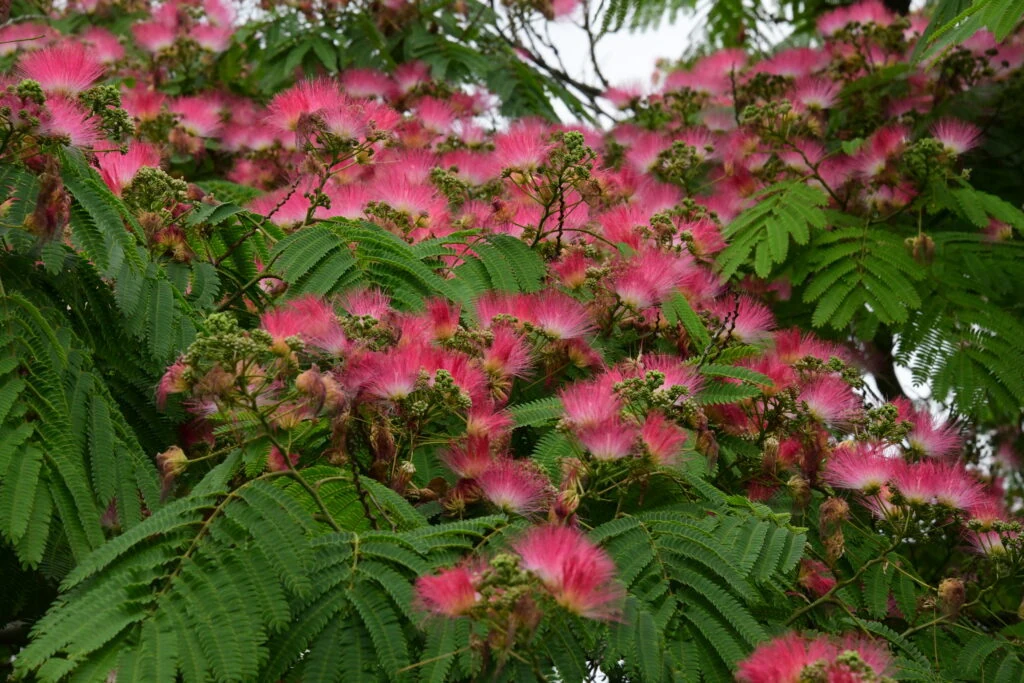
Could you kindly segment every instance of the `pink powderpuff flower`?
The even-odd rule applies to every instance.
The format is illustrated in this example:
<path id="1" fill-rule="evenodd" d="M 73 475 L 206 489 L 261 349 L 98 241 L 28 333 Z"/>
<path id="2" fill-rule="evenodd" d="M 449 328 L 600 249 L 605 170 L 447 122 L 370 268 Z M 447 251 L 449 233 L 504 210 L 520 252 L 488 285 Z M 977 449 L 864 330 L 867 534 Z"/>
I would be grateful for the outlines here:
<path id="1" fill-rule="evenodd" d="M 427 322 L 429 322 L 431 336 L 436 340 L 446 340 L 451 338 L 459 328 L 461 307 L 457 305 L 449 304 L 445 299 L 435 298 L 427 301 L 425 305 Z"/>
<path id="2" fill-rule="evenodd" d="M 905 127 L 898 125 L 890 125 L 877 130 L 861 148 L 857 158 L 858 170 L 864 175 L 870 177 L 877 176 L 885 170 L 888 160 L 899 153 L 909 138 L 909 132 Z"/>
<path id="3" fill-rule="evenodd" d="M 644 309 L 660 303 L 677 289 L 683 277 L 692 267 L 692 260 L 685 255 L 681 255 L 649 249 L 634 255 L 614 278 L 610 289 L 626 304 L 636 309 Z"/>
<path id="4" fill-rule="evenodd" d="M 177 26 L 155 21 L 134 23 L 131 29 L 136 44 L 143 50 L 151 54 L 157 54 L 172 48 L 177 38 Z"/>
<path id="5" fill-rule="evenodd" d="M 828 67 L 830 57 L 828 53 L 818 49 L 803 47 L 797 47 L 784 50 L 754 66 L 751 71 L 755 73 L 765 73 L 792 78 L 800 78 Z"/>
<path id="6" fill-rule="evenodd" d="M 831 109 L 835 104 L 841 89 L 839 84 L 829 79 L 821 78 L 809 78 L 798 82 L 793 89 L 791 96 L 792 101 L 807 110 L 816 111 Z"/>
<path id="7" fill-rule="evenodd" d="M 480 577 L 479 572 L 466 566 L 458 566 L 443 570 L 438 574 L 418 577 L 415 586 L 417 602 L 420 609 L 434 614 L 453 618 L 465 615 L 477 605 L 481 598 L 477 588 Z"/>
<path id="8" fill-rule="evenodd" d="M 423 62 L 415 61 L 403 63 L 396 68 L 394 75 L 395 81 L 401 94 L 407 94 L 417 87 L 430 82 L 430 67 Z"/>
<path id="9" fill-rule="evenodd" d="M 456 119 L 455 113 L 448 103 L 433 97 L 423 97 L 417 101 L 415 117 L 426 129 L 438 135 L 444 135 L 450 131 Z"/>
<path id="10" fill-rule="evenodd" d="M 249 202 L 248 207 L 253 212 L 269 218 L 275 225 L 286 227 L 302 223 L 306 219 L 310 206 L 310 201 L 304 194 L 309 191 L 309 182 L 300 182 L 296 187 L 288 186 L 260 196 Z M 314 214 L 315 218 L 323 218 L 323 207 L 318 207 Z"/>
<path id="11" fill-rule="evenodd" d="M 124 49 L 114 34 L 103 28 L 94 26 L 82 33 L 80 38 L 91 46 L 91 52 L 101 64 L 110 64 L 123 58 L 125 53 Z"/>
<path id="12" fill-rule="evenodd" d="M 430 360 L 428 350 L 418 345 L 410 344 L 388 353 L 376 353 L 369 356 L 364 371 L 366 392 L 373 397 L 393 401 L 404 399 L 414 392 L 422 373 L 431 374 L 424 369 L 425 361 Z"/>
<path id="13" fill-rule="evenodd" d="M 596 425 L 580 429 L 577 434 L 580 442 L 594 459 L 601 461 L 619 460 L 632 454 L 639 434 L 635 426 L 627 424 L 616 417 Z"/>
<path id="14" fill-rule="evenodd" d="M 738 664 L 737 679 L 741 683 L 798 683 L 803 680 L 806 668 L 812 666 L 823 669 L 815 672 L 831 683 L 852 683 L 874 681 L 887 674 L 891 665 L 891 658 L 885 646 L 854 636 L 847 636 L 837 642 L 824 635 L 810 640 L 795 632 L 791 632 L 761 645 L 746 659 Z M 851 669 L 847 662 L 837 659 L 845 653 L 855 654 L 871 671 L 865 674 Z"/>
<path id="15" fill-rule="evenodd" d="M 164 374 L 161 378 L 156 390 L 156 402 L 158 408 L 163 409 L 166 404 L 167 397 L 172 394 L 183 393 L 189 389 L 189 385 L 185 378 L 185 373 L 188 368 L 183 357 L 179 357 L 172 365 L 168 367 Z"/>
<path id="16" fill-rule="evenodd" d="M 44 116 L 40 124 L 40 131 L 43 135 L 67 139 L 72 146 L 86 148 L 90 148 L 103 139 L 102 133 L 96 120 L 82 107 L 76 101 L 60 96 L 54 96 L 47 98 Z"/>
<path id="17" fill-rule="evenodd" d="M 469 150 L 460 149 L 444 154 L 440 164 L 436 165 L 448 170 L 455 169 L 456 176 L 472 185 L 482 185 L 499 174 L 501 169 L 494 161 L 489 154 L 483 154 Z"/>
<path id="18" fill-rule="evenodd" d="M 658 162 L 658 158 L 661 153 L 671 147 L 672 140 L 656 132 L 644 132 L 633 139 L 625 153 L 625 157 L 634 170 L 640 173 L 648 173 Z"/>
<path id="19" fill-rule="evenodd" d="M 895 17 L 884 5 L 880 0 L 865 0 L 856 4 L 842 7 L 822 15 L 818 20 L 817 27 L 821 34 L 828 37 L 833 35 L 850 24 L 873 24 L 884 27 L 890 25 Z"/>
<path id="20" fill-rule="evenodd" d="M 658 372 L 664 375 L 664 381 L 654 390 L 667 391 L 673 387 L 678 386 L 687 388 L 684 397 L 694 397 L 703 387 L 704 381 L 698 370 L 691 366 L 686 364 L 678 357 L 665 354 L 650 354 L 631 361 L 626 361 L 618 367 L 622 375 L 643 378 L 649 372 Z"/>
<path id="21" fill-rule="evenodd" d="M 768 307 L 748 296 L 742 295 L 737 298 L 720 299 L 710 307 L 712 312 L 719 318 L 730 336 L 744 343 L 757 345 L 766 342 L 770 337 L 770 332 L 775 326 L 775 318 Z"/>
<path id="22" fill-rule="evenodd" d="M 203 0 L 203 13 L 210 23 L 219 26 L 232 26 L 236 18 L 236 13 L 234 8 L 231 3 L 224 0 Z"/>
<path id="23" fill-rule="evenodd" d="M 367 316 L 380 321 L 386 319 L 392 313 L 391 300 L 383 291 L 376 289 L 357 289 L 346 293 L 339 302 L 342 309 L 352 316 L 357 317 Z"/>
<path id="24" fill-rule="evenodd" d="M 779 153 L 779 157 L 790 168 L 801 173 L 809 173 L 823 161 L 827 152 L 823 145 L 814 140 L 796 139 L 792 141 L 794 149 L 787 149 Z"/>
<path id="25" fill-rule="evenodd" d="M 681 234 L 689 235 L 688 247 L 691 253 L 699 258 L 709 257 L 719 252 L 726 247 L 726 242 L 722 235 L 720 227 L 711 218 L 703 217 L 694 221 L 681 222 L 677 224 Z"/>
<path id="26" fill-rule="evenodd" d="M 894 476 L 901 460 L 885 456 L 880 446 L 856 442 L 842 442 L 833 452 L 826 465 L 823 477 L 832 487 L 855 490 L 867 495 L 873 495 L 879 492 Z"/>
<path id="27" fill-rule="evenodd" d="M 967 510 L 984 497 L 983 485 L 969 473 L 958 463 L 946 463 L 929 460 L 915 463 L 904 463 L 896 472 L 892 481 L 901 494 L 910 502 L 916 504 L 936 504 L 955 509 Z"/>
<path id="28" fill-rule="evenodd" d="M 80 43 L 65 42 L 45 49 L 27 53 L 20 59 L 18 71 L 23 78 L 35 80 L 39 83 L 44 92 L 73 95 L 88 89 L 103 73 L 103 66 L 93 53 Z"/>
<path id="29" fill-rule="evenodd" d="M 275 344 L 283 344 L 288 337 L 298 336 L 306 343 L 329 353 L 337 355 L 348 349 L 349 345 L 332 306 L 312 295 L 306 295 L 275 309 L 265 312 L 261 318 L 261 327 L 273 337 Z"/>
<path id="30" fill-rule="evenodd" d="M 592 265 L 582 250 L 573 250 L 564 255 L 561 260 L 550 265 L 550 269 L 557 275 L 563 286 L 572 289 L 577 289 L 585 285 L 587 268 Z"/>
<path id="31" fill-rule="evenodd" d="M 203 50 L 217 54 L 224 52 L 230 47 L 232 38 L 234 31 L 232 27 L 209 24 L 199 24 L 192 27 L 189 32 L 189 37 L 195 41 Z"/>
<path id="32" fill-rule="evenodd" d="M 272 472 L 278 472 L 287 471 L 296 465 L 299 459 L 299 454 L 295 453 L 288 454 L 287 462 L 283 453 L 274 444 L 270 449 L 267 459 L 267 468 Z"/>
<path id="33" fill-rule="evenodd" d="M 955 156 L 959 156 L 976 147 L 981 137 L 981 130 L 973 124 L 953 118 L 944 118 L 934 123 L 929 129 L 933 137 L 942 143 L 947 153 Z"/>
<path id="34" fill-rule="evenodd" d="M 954 424 L 940 421 L 925 409 L 916 409 L 908 399 L 900 398 L 893 401 L 897 409 L 898 420 L 911 422 L 911 431 L 906 435 L 911 452 L 932 458 L 945 459 L 954 458 L 962 448 L 963 442 Z"/>
<path id="35" fill-rule="evenodd" d="M 991 556 L 1004 556 L 1007 552 L 1002 533 L 995 531 L 967 531 L 965 536 L 973 552 L 980 555 Z M 1018 534 L 1010 532 L 1009 536 L 1016 538 Z"/>
<path id="36" fill-rule="evenodd" d="M 666 419 L 661 413 L 652 412 L 648 415 L 641 428 L 640 433 L 641 443 L 646 451 L 656 463 L 664 466 L 677 464 L 688 436 L 687 432 Z"/>
<path id="37" fill-rule="evenodd" d="M 514 426 L 514 420 L 507 412 L 495 410 L 494 406 L 473 406 L 467 416 L 466 432 L 468 437 L 486 437 L 495 442 L 504 441 Z"/>
<path id="38" fill-rule="evenodd" d="M 639 83 L 630 83 L 619 86 L 614 86 L 610 87 L 604 92 L 603 96 L 611 102 L 617 109 L 626 109 L 635 101 L 644 97 L 646 89 L 644 85 Z"/>
<path id="39" fill-rule="evenodd" d="M 296 131 L 300 118 L 317 114 L 323 111 L 340 108 L 348 104 L 347 98 L 340 91 L 335 82 L 324 79 L 301 81 L 290 88 L 275 95 L 267 106 L 266 123 L 280 130 L 292 132 Z"/>
<path id="40" fill-rule="evenodd" d="M 531 367 L 531 356 L 529 348 L 519 335 L 507 326 L 498 326 L 493 329 L 493 335 L 491 343 L 488 348 L 484 350 L 481 360 L 481 365 L 486 372 L 503 378 L 524 377 L 528 374 Z"/>
<path id="41" fill-rule="evenodd" d="M 1000 495 L 989 492 L 980 497 L 967 508 L 971 520 L 979 523 L 983 525 L 982 530 L 987 530 L 996 522 L 1008 519 L 1008 513 Z"/>
<path id="42" fill-rule="evenodd" d="M 178 115 L 179 125 L 190 134 L 202 138 L 213 138 L 219 135 L 222 125 L 222 104 L 214 96 L 200 96 L 180 97 L 170 103 L 170 110 Z"/>
<path id="43" fill-rule="evenodd" d="M 849 360 L 847 352 L 833 343 L 819 339 L 810 333 L 803 333 L 797 328 L 792 328 L 788 330 L 777 331 L 774 336 L 774 350 L 779 359 L 788 364 L 794 363 L 805 357 L 810 356 L 826 362 L 835 356 L 843 360 Z"/>
<path id="44" fill-rule="evenodd" d="M 618 418 L 623 405 L 612 389 L 613 379 L 606 374 L 592 381 L 574 383 L 562 389 L 559 394 L 565 413 L 566 420 L 577 429 L 583 429 L 595 427 L 600 424 Z"/>
<path id="45" fill-rule="evenodd" d="M 580 4 L 580 0 L 551 0 L 551 10 L 553 18 L 556 19 L 566 18 L 572 14 Z"/>
<path id="46" fill-rule="evenodd" d="M 381 179 L 374 185 L 373 190 L 376 200 L 384 203 L 395 209 L 406 213 L 413 217 L 424 216 L 439 218 L 446 215 L 447 200 L 439 196 L 435 188 L 428 184 L 417 184 L 409 183 L 399 176 L 391 175 Z"/>
<path id="47" fill-rule="evenodd" d="M 805 558 L 801 560 L 798 575 L 798 584 L 815 597 L 820 597 L 825 594 L 835 586 L 837 582 L 834 576 L 827 566 L 822 562 Z"/>
<path id="48" fill-rule="evenodd" d="M 521 296 L 517 299 L 514 314 L 521 320 L 528 321 L 555 340 L 565 340 L 582 339 L 592 331 L 594 326 L 586 309 L 575 299 L 556 291 L 548 291 L 538 294 Z"/>
<path id="49" fill-rule="evenodd" d="M 536 513 L 546 508 L 551 499 L 552 491 L 549 481 L 530 461 L 521 461 L 503 457 L 492 462 L 475 477 L 476 482 L 486 499 L 498 508 L 524 516 Z"/>
<path id="50" fill-rule="evenodd" d="M 371 69 L 350 69 L 339 75 L 342 85 L 347 94 L 359 98 L 373 98 L 390 99 L 395 91 L 395 84 L 385 73 Z"/>
<path id="51" fill-rule="evenodd" d="M 123 154 L 119 151 L 105 151 L 97 154 L 97 164 L 102 178 L 107 185 L 119 197 L 123 188 L 131 182 L 137 172 L 144 167 L 159 168 L 161 159 L 159 151 L 151 145 L 142 142 L 132 141 L 126 153 Z"/>
<path id="52" fill-rule="evenodd" d="M 740 683 L 799 683 L 801 673 L 806 666 L 825 659 L 831 654 L 831 648 L 821 640 L 808 641 L 795 632 L 791 632 L 758 646 L 748 658 L 739 663 L 736 675 Z"/>
<path id="53" fill-rule="evenodd" d="M 167 99 L 163 93 L 146 87 L 140 84 L 133 89 L 122 91 L 122 107 L 133 117 L 142 121 L 153 120 L 159 116 Z"/>
<path id="54" fill-rule="evenodd" d="M 862 406 L 861 401 L 846 382 L 835 376 L 825 376 L 813 381 L 801 389 L 797 401 L 806 403 L 809 414 L 812 418 L 828 426 L 838 426 L 846 424 L 860 413 Z"/>
<path id="55" fill-rule="evenodd" d="M 576 614 L 593 619 L 615 619 L 620 612 L 624 591 L 614 581 L 615 565 L 606 552 L 594 545 L 575 529 L 557 526 L 540 526 L 529 531 L 513 546 L 522 558 L 521 566 L 538 577 L 561 606 Z"/>
<path id="56" fill-rule="evenodd" d="M 470 436 L 463 442 L 455 444 L 442 451 L 439 457 L 446 466 L 461 478 L 468 479 L 474 479 L 479 476 L 495 461 L 491 453 L 491 448 L 494 441 L 487 433 L 474 436 Z"/>
<path id="57" fill-rule="evenodd" d="M 8 55 L 20 49 L 27 51 L 35 49 L 48 42 L 55 32 L 52 28 L 33 22 L 18 22 L 20 23 L 8 24 L 0 27 L 0 56 Z"/>
<path id="58" fill-rule="evenodd" d="M 495 149 L 494 156 L 501 168 L 512 168 L 518 170 L 535 170 L 544 163 L 551 146 L 549 142 L 549 132 L 544 124 L 531 121 L 521 121 L 512 125 L 507 132 L 495 136 L 494 141 Z"/>
<path id="59" fill-rule="evenodd" d="M 489 400 L 487 377 L 471 357 L 462 353 L 435 350 L 431 370 L 444 370 L 451 375 L 456 386 L 468 395 L 474 405 L 488 404 Z"/>

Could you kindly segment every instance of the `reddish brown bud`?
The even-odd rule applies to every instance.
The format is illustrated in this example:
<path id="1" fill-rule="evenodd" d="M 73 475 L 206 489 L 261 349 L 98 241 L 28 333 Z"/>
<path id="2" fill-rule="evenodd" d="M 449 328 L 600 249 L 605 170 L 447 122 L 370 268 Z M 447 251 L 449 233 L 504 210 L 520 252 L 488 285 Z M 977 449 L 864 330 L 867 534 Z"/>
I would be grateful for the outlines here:
<path id="1" fill-rule="evenodd" d="M 295 381 L 295 386 L 298 391 L 305 394 L 322 397 L 326 390 L 318 366 L 314 366 L 298 375 Z"/>
<path id="2" fill-rule="evenodd" d="M 47 157 L 43 164 L 43 171 L 39 178 L 39 191 L 34 211 L 26 220 L 26 228 L 38 236 L 45 242 L 58 237 L 70 220 L 71 199 L 65 188 L 61 178 L 59 164 L 52 157 Z"/>
<path id="3" fill-rule="evenodd" d="M 762 466 L 765 471 L 774 471 L 778 459 L 780 443 L 777 437 L 770 436 L 765 439 L 762 451 Z"/>
<path id="4" fill-rule="evenodd" d="M 801 475 L 797 474 L 792 476 L 787 482 L 787 487 L 794 500 L 794 504 L 801 509 L 805 508 L 810 501 L 811 493 L 809 482 Z"/>
<path id="5" fill-rule="evenodd" d="M 922 233 L 913 238 L 907 238 L 906 243 L 909 248 L 914 259 L 919 263 L 926 265 L 933 263 L 935 252 L 935 244 L 931 237 Z"/>
<path id="6" fill-rule="evenodd" d="M 156 456 L 156 462 L 161 473 L 165 479 L 170 479 L 179 475 L 187 468 L 188 462 L 188 458 L 182 449 L 176 445 L 174 445 Z"/>
<path id="7" fill-rule="evenodd" d="M 845 499 L 836 497 L 831 497 L 821 505 L 819 513 L 819 531 L 824 535 L 826 535 L 849 518 L 849 506 Z"/>
<path id="8" fill-rule="evenodd" d="M 962 580 L 958 578 L 946 578 L 939 584 L 938 593 L 939 605 L 945 615 L 951 618 L 957 618 L 961 607 L 965 600 L 965 586 Z"/>

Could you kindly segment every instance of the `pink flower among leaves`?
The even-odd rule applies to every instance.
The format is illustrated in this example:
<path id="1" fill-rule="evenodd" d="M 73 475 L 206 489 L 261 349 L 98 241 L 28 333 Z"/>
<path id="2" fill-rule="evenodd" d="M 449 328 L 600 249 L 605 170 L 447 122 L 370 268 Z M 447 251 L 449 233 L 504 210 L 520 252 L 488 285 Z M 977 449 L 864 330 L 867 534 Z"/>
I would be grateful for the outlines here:
<path id="1" fill-rule="evenodd" d="M 130 29 L 137 45 L 145 51 L 151 54 L 157 54 L 171 48 L 177 39 L 177 27 L 169 25 L 156 21 L 149 21 L 135 23 Z"/>
<path id="2" fill-rule="evenodd" d="M 837 582 L 830 569 L 822 562 L 805 558 L 800 563 L 797 582 L 815 597 L 820 597 L 825 594 L 835 586 Z"/>
<path id="3" fill-rule="evenodd" d="M 297 336 L 310 345 L 336 355 L 344 352 L 350 345 L 341 328 L 333 307 L 312 295 L 306 295 L 277 308 L 264 313 L 261 319 L 261 327 L 273 337 L 276 344 L 282 344 L 288 337 Z"/>
<path id="4" fill-rule="evenodd" d="M 814 380 L 802 388 L 798 396 L 798 402 L 806 403 L 809 415 L 814 419 L 828 426 L 840 426 L 847 423 L 861 412 L 862 405 L 861 401 L 846 382 L 836 376 L 829 375 Z"/>
<path id="5" fill-rule="evenodd" d="M 836 641 L 824 635 L 811 639 L 794 632 L 790 632 L 758 646 L 750 656 L 739 664 L 736 676 L 739 683 L 799 683 L 805 679 L 804 675 L 809 667 L 815 667 L 815 673 L 830 683 L 870 683 L 889 673 L 891 658 L 884 644 L 850 635 Z M 842 655 L 855 656 L 855 661 L 851 661 Z"/>
<path id="6" fill-rule="evenodd" d="M 855 490 L 866 495 L 876 495 L 894 477 L 896 470 L 902 462 L 883 453 L 881 447 L 862 443 L 845 442 L 834 450 L 825 468 L 824 479 L 833 487 Z"/>
<path id="7" fill-rule="evenodd" d="M 522 558 L 521 567 L 536 574 L 561 606 L 576 614 L 593 619 L 615 619 L 620 612 L 624 591 L 614 581 L 615 565 L 605 551 L 594 545 L 578 530 L 559 526 L 539 526 L 528 531 L 514 546 Z"/>
<path id="8" fill-rule="evenodd" d="M 519 319 L 528 321 L 551 337 L 557 340 L 582 339 L 592 331 L 594 326 L 586 309 L 576 300 L 559 292 L 548 291 L 540 294 L 524 295 L 517 299 L 515 313 Z"/>
<path id="9" fill-rule="evenodd" d="M 955 509 L 968 510 L 984 496 L 983 486 L 958 463 L 948 463 L 930 460 L 911 463 L 901 462 L 893 477 L 893 485 L 910 504 L 927 505 L 936 504 Z"/>
<path id="10" fill-rule="evenodd" d="M 340 301 L 340 307 L 350 315 L 356 317 L 367 316 L 379 320 L 385 320 L 392 311 L 390 297 L 380 290 L 376 289 L 356 289 L 345 294 Z"/>
<path id="11" fill-rule="evenodd" d="M 441 452 L 440 458 L 445 465 L 461 478 L 468 479 L 474 479 L 490 467 L 495 458 L 491 452 L 493 441 L 488 434 L 479 434 L 475 436 L 471 435 L 464 441 L 453 445 Z"/>
<path id="12" fill-rule="evenodd" d="M 898 420 L 911 422 L 911 431 L 906 436 L 911 452 L 933 458 L 943 459 L 954 458 L 960 451 L 963 445 L 963 441 L 954 424 L 941 421 L 925 409 L 917 409 L 906 398 L 899 398 L 892 402 L 897 408 Z"/>
<path id="13" fill-rule="evenodd" d="M 90 49 L 79 43 L 65 42 L 45 49 L 27 53 L 20 60 L 18 70 L 23 77 L 37 81 L 44 92 L 74 95 L 88 89 L 103 74 L 103 66 Z"/>
<path id="14" fill-rule="evenodd" d="M 275 95 L 268 105 L 266 119 L 269 124 L 281 130 L 293 132 L 298 128 L 300 118 L 319 113 L 323 111 L 342 107 L 347 104 L 347 99 L 334 82 L 324 79 L 300 82 L 288 89 Z"/>
<path id="15" fill-rule="evenodd" d="M 623 405 L 612 389 L 613 379 L 606 375 L 588 382 L 577 382 L 562 389 L 559 394 L 565 412 L 566 420 L 577 429 L 589 428 L 618 417 Z"/>
<path id="16" fill-rule="evenodd" d="M 981 131 L 977 126 L 961 120 L 950 118 L 945 118 L 939 120 L 930 127 L 930 131 L 933 137 L 942 143 L 946 151 L 953 156 L 959 156 L 976 147 L 981 137 Z"/>
<path id="17" fill-rule="evenodd" d="M 492 462 L 474 478 L 485 498 L 500 509 L 522 515 L 529 515 L 544 510 L 550 501 L 552 492 L 550 484 L 545 476 L 529 461 L 514 460 L 506 456 Z"/>
<path id="18" fill-rule="evenodd" d="M 495 150 L 495 157 L 502 168 L 512 168 L 518 170 L 535 170 L 544 163 L 550 148 L 546 126 L 532 122 L 519 122 L 511 126 L 508 131 L 499 135 L 494 138 Z"/>
<path id="19" fill-rule="evenodd" d="M 489 373 L 505 378 L 524 377 L 529 373 L 532 362 L 529 348 L 520 336 L 506 325 L 493 327 L 493 336 L 490 345 L 483 351 L 482 362 L 483 369 Z"/>
<path id="20" fill-rule="evenodd" d="M 711 310 L 720 320 L 732 337 L 748 344 L 760 344 L 770 339 L 770 332 L 775 326 L 775 319 L 769 308 L 748 296 L 742 295 L 737 298 L 732 297 L 720 299 L 711 306 Z"/>
<path id="21" fill-rule="evenodd" d="M 75 101 L 58 95 L 47 98 L 44 116 L 40 124 L 40 131 L 43 135 L 66 139 L 72 146 L 84 148 L 91 148 L 103 139 L 103 135 L 95 118 Z"/>
<path id="22" fill-rule="evenodd" d="M 144 167 L 159 168 L 161 159 L 159 151 L 151 145 L 132 140 L 126 153 L 122 154 L 119 150 L 107 151 L 97 154 L 97 164 L 102 178 L 109 188 L 119 197 L 123 188 L 130 183 L 138 171 Z"/>
<path id="23" fill-rule="evenodd" d="M 114 34 L 103 28 L 94 26 L 83 32 L 82 39 L 90 45 L 93 53 L 98 61 L 103 64 L 110 64 L 123 58 L 125 53 L 124 49 Z"/>
<path id="24" fill-rule="evenodd" d="M 688 436 L 687 432 L 668 420 L 660 413 L 653 412 L 648 415 L 641 428 L 640 433 L 641 444 L 653 460 L 660 465 L 673 465 L 677 463 Z"/>
<path id="25" fill-rule="evenodd" d="M 578 431 L 577 435 L 581 443 L 594 459 L 601 461 L 619 460 L 632 454 L 638 437 L 638 429 L 616 417 L 596 425 L 583 428 Z"/>
<path id="26" fill-rule="evenodd" d="M 438 574 L 418 577 L 415 588 L 418 605 L 423 610 L 440 616 L 457 617 L 465 615 L 477 605 L 481 598 L 476 586 L 480 578 L 479 572 L 465 566 L 458 566 L 443 570 Z"/>
<path id="27" fill-rule="evenodd" d="M 278 472 L 287 471 L 296 465 L 300 456 L 296 453 L 289 454 L 287 461 L 281 450 L 275 445 L 270 448 L 267 460 L 267 468 L 272 472 Z"/>

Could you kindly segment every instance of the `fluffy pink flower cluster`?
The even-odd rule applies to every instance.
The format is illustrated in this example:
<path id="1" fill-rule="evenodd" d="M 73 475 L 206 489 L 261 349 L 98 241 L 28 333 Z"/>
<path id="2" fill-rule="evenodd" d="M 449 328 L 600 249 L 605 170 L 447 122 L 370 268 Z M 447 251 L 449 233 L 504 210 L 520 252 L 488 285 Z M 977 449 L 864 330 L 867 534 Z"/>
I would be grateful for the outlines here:
<path id="1" fill-rule="evenodd" d="M 132 32 L 137 45 L 147 52 L 156 55 L 169 51 L 183 41 L 192 41 L 204 50 L 215 53 L 223 52 L 229 47 L 234 31 L 235 12 L 233 6 L 224 0 L 172 0 L 162 4 L 154 10 L 150 19 L 132 25 Z M 196 20 L 190 10 L 197 7 L 201 9 L 201 20 Z"/>
<path id="2" fill-rule="evenodd" d="M 620 612 L 623 590 L 614 580 L 615 566 L 607 553 L 593 544 L 576 529 L 560 526 L 537 526 L 528 531 L 512 546 L 518 556 L 519 566 L 535 577 L 542 588 L 562 607 L 572 613 L 591 619 L 615 619 Z M 489 569 L 483 563 L 475 565 L 463 565 L 444 570 L 438 574 L 420 577 L 415 585 L 420 606 L 430 613 L 451 617 L 471 615 L 475 610 L 490 608 L 487 593 L 495 589 L 482 587 Z M 504 588 L 498 587 L 499 594 Z"/>
<path id="3" fill-rule="evenodd" d="M 837 640 L 824 635 L 809 639 L 794 632 L 786 634 L 760 646 L 745 660 L 740 663 L 737 672 L 737 679 L 743 683 L 798 683 L 809 680 L 831 683 L 866 683 L 878 681 L 890 672 L 891 657 L 885 645 L 856 636 L 848 636 Z"/>

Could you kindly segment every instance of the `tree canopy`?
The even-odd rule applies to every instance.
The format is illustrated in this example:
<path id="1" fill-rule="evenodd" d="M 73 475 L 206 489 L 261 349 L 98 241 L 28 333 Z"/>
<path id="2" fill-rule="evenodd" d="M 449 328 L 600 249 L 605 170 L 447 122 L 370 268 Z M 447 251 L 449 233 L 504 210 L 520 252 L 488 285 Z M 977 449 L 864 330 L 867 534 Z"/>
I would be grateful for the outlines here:
<path id="1" fill-rule="evenodd" d="M 585 681 L 1020 681 L 1024 676 L 1022 413 L 1024 406 L 1023 40 L 1020 2 L 942 0 L 914 14 L 901 2 L 699 3 L 665 1 L 365 2 L 92 1 L 0 4 L 0 514 L 0 646 L 15 681 Z M 704 12 L 693 47 L 669 56 L 649 88 L 617 87 L 602 76 L 595 46 L 614 30 L 646 31 L 680 12 Z M 576 22 L 594 58 L 594 83 L 567 71 L 548 29 L 553 21 Z"/>

